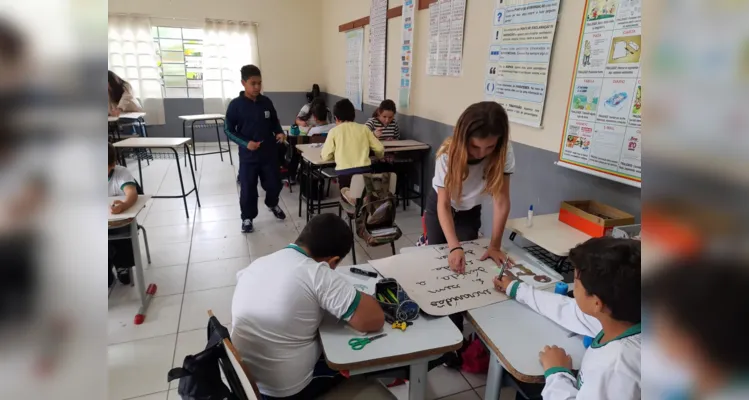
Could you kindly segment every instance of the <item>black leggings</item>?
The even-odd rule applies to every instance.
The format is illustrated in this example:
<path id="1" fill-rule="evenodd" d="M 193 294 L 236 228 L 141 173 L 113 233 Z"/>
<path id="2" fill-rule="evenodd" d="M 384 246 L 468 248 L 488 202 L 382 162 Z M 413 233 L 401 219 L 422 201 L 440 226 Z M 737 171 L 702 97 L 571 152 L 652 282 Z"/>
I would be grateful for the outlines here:
<path id="1" fill-rule="evenodd" d="M 457 237 L 460 242 L 465 241 L 476 240 L 481 226 L 481 205 L 477 205 L 469 210 L 463 211 L 457 211 L 453 209 L 453 220 Z M 428 244 L 433 245 L 446 244 L 447 240 L 440 224 L 437 212 L 437 195 L 436 191 L 430 190 L 426 204 L 425 221 Z M 463 330 L 463 313 L 450 314 L 449 317 L 462 333 Z"/>

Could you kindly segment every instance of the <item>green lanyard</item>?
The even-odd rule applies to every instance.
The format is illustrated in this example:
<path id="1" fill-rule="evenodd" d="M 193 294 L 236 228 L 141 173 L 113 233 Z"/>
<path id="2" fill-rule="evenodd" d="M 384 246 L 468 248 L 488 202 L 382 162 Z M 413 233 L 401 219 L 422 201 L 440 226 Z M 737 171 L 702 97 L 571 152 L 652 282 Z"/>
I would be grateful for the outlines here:
<path id="1" fill-rule="evenodd" d="M 309 256 L 305 251 L 305 250 L 295 244 L 290 244 L 286 246 L 285 249 L 293 249 L 298 252 L 307 257 L 309 257 Z"/>

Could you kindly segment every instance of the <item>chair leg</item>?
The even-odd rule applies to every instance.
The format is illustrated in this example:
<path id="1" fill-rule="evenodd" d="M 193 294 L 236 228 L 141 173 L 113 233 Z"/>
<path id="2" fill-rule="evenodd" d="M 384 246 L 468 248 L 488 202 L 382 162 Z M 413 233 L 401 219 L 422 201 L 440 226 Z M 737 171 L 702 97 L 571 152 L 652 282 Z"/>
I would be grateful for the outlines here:
<path id="1" fill-rule="evenodd" d="M 342 207 L 339 201 L 338 210 L 338 214 L 339 218 L 341 217 L 342 213 Z"/>
<path id="2" fill-rule="evenodd" d="M 135 286 L 134 269 L 134 267 L 130 267 L 129 269 L 130 279 L 130 286 L 133 287 Z"/>
<path id="3" fill-rule="evenodd" d="M 393 256 L 394 255 L 396 255 L 396 250 L 394 242 L 391 242 L 390 244 L 391 246 Z"/>
<path id="4" fill-rule="evenodd" d="M 329 198 L 330 196 L 330 191 L 331 183 L 332 179 L 328 179 L 326 194 L 326 198 Z"/>
<path id="5" fill-rule="evenodd" d="M 355 250 L 356 242 L 355 237 L 352 243 L 352 254 L 353 264 L 355 265 L 357 264 Z M 349 214 L 349 224 L 353 235 L 354 231 L 354 222 L 351 216 Z"/>
<path id="6" fill-rule="evenodd" d="M 138 228 L 143 231 L 144 241 L 146 250 L 147 260 L 150 265 L 151 262 L 150 250 L 147 237 L 147 233 L 146 229 L 142 226 L 138 224 Z"/>

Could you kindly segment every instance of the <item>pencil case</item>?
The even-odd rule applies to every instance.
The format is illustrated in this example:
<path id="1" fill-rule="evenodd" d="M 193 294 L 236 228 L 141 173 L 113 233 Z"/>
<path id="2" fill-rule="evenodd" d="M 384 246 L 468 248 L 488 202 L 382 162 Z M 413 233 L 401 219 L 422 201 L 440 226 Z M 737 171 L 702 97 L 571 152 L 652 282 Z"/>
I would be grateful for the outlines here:
<path id="1" fill-rule="evenodd" d="M 407 294 L 397 282 L 395 279 L 389 278 L 381 279 L 376 285 L 375 290 L 375 298 L 385 314 L 386 321 L 389 323 L 396 321 L 411 321 L 418 318 L 420 308 Z"/>

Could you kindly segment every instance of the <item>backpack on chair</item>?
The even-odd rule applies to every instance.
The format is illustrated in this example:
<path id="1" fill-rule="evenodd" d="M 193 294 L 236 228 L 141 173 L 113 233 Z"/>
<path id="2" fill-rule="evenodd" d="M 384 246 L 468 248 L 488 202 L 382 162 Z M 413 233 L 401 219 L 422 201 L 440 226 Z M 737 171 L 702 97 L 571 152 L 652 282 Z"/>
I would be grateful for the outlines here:
<path id="1" fill-rule="evenodd" d="M 221 376 L 220 361 L 228 362 L 227 355 L 222 343 L 224 338 L 229 338 L 228 329 L 219 323 L 216 317 L 211 317 L 208 324 L 207 331 L 208 340 L 205 350 L 194 355 L 185 356 L 182 368 L 174 368 L 168 372 L 168 382 L 179 378 L 178 393 L 182 400 L 240 400 L 223 382 Z"/>
<path id="2" fill-rule="evenodd" d="M 390 191 L 390 172 L 380 174 L 363 174 L 365 190 L 362 200 L 362 205 L 356 218 L 357 235 L 361 238 L 370 246 L 377 246 L 393 242 L 402 236 L 402 232 L 395 223 L 396 205 L 396 198 Z"/>

